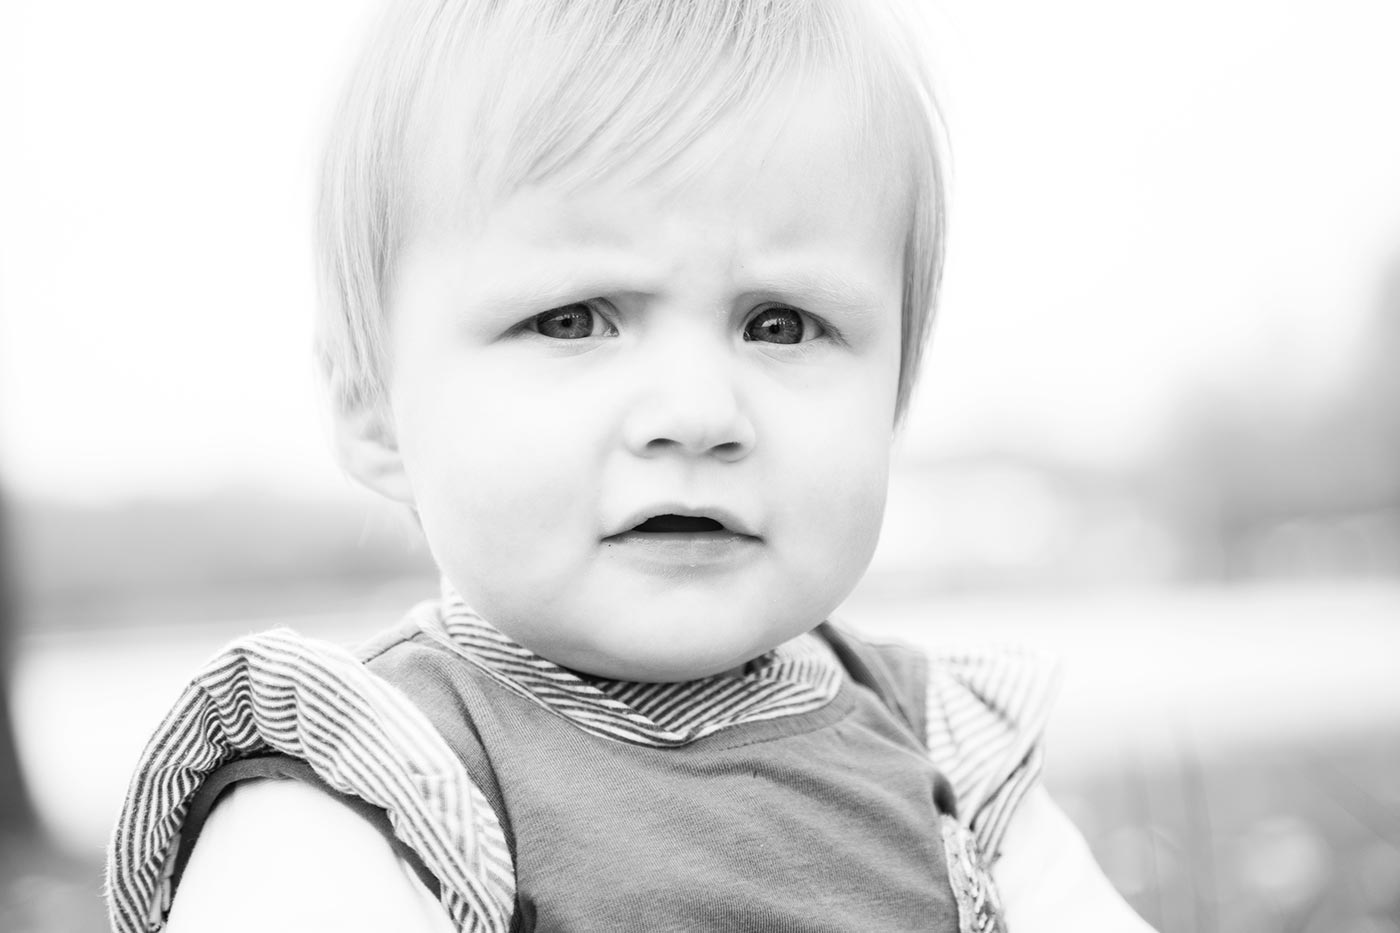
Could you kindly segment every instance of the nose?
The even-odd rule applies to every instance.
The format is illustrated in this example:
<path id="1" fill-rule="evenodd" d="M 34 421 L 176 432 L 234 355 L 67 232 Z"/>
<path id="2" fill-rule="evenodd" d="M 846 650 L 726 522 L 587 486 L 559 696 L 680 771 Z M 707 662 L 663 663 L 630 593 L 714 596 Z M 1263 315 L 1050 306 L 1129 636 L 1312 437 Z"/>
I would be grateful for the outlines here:
<path id="1" fill-rule="evenodd" d="M 710 456 L 725 462 L 735 462 L 747 456 L 755 446 L 756 432 L 732 373 L 723 361 L 710 356 L 689 355 L 683 360 L 671 359 L 668 365 L 651 366 L 650 377 L 643 380 L 626 417 L 623 429 L 626 446 L 637 456 L 654 457 L 670 454 L 691 457 Z"/>

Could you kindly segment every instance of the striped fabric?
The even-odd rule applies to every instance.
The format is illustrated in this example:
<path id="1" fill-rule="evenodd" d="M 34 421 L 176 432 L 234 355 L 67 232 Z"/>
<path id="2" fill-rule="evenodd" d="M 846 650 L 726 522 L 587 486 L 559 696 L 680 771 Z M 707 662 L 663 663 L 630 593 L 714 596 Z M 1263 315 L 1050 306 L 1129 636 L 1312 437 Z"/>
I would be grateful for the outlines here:
<path id="1" fill-rule="evenodd" d="M 412 703 L 338 647 L 278 630 L 231 643 L 199 672 L 148 745 L 137 767 L 108 855 L 108 897 L 112 926 L 120 933 L 160 930 L 170 903 L 169 879 L 185 809 L 203 778 L 230 759 L 271 750 L 303 759 L 332 787 L 386 809 L 395 833 L 442 883 L 442 903 L 458 929 L 475 933 L 504 933 L 509 927 L 514 898 L 513 863 L 498 819 L 459 761 Z M 825 640 L 805 634 L 749 664 L 742 676 L 720 676 L 676 684 L 641 684 L 582 676 L 534 655 L 473 614 L 446 585 L 441 601 L 415 606 L 408 621 L 511 690 L 555 711 L 592 734 L 643 745 L 672 748 L 736 725 L 811 712 L 832 701 L 846 673 Z M 980 851 L 994 855 L 1011 814 L 1040 771 L 1039 742 L 1055 680 L 1053 668 L 1041 654 L 958 652 L 931 659 L 928 693 L 928 744 L 932 759 L 955 786 L 963 822 L 970 824 Z"/>
<path id="2" fill-rule="evenodd" d="M 990 861 L 995 861 L 1013 809 L 1039 777 L 1043 761 L 1042 738 L 1059 680 L 1059 669 L 1050 654 L 1009 646 L 998 650 L 950 651 L 931 656 L 927 689 L 927 744 L 931 758 L 954 787 L 962 820 L 972 827 L 978 846 Z"/>
<path id="3" fill-rule="evenodd" d="M 1006 933 L 1003 908 L 994 882 L 986 867 L 986 863 L 971 831 L 950 817 L 940 816 L 940 825 L 947 865 L 949 882 L 959 906 L 959 933 Z"/>
<path id="4" fill-rule="evenodd" d="M 829 645 L 812 633 L 798 637 L 749 664 L 743 676 L 722 675 L 680 683 L 639 683 L 583 676 L 547 661 L 505 636 L 476 614 L 445 583 L 439 618 L 424 618 L 420 624 L 425 631 L 511 689 L 566 716 L 584 731 L 610 738 L 659 747 L 679 746 L 731 726 L 810 712 L 829 703 L 840 688 L 844 673 Z"/>
<path id="5" fill-rule="evenodd" d="M 160 930 L 170 906 L 169 872 L 174 862 L 180 825 L 191 797 L 205 776 L 230 759 L 271 750 L 306 760 L 331 787 L 386 809 L 396 836 L 416 852 L 442 884 L 442 904 L 459 930 L 476 932 L 507 930 L 514 899 L 514 878 L 501 827 L 485 798 L 471 781 L 460 761 L 415 706 L 391 686 L 374 677 L 344 649 L 281 629 L 239 640 L 225 648 L 197 674 L 142 753 L 108 852 L 107 897 L 112 928 L 120 933 Z"/>

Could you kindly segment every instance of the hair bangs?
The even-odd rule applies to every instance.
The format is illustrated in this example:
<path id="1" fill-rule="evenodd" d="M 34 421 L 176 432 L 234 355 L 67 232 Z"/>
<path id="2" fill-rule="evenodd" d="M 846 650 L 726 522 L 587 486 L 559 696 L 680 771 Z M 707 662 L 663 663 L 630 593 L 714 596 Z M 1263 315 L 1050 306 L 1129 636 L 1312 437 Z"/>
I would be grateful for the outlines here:
<path id="1" fill-rule="evenodd" d="M 857 119 L 861 152 L 888 164 L 891 183 L 902 185 L 909 205 L 899 402 L 902 413 L 917 370 L 943 260 L 943 200 L 941 126 L 923 50 L 903 0 L 549 0 L 424 0 L 397 5 L 377 31 L 353 76 L 327 150 L 320 202 L 320 252 L 326 301 L 318 339 L 323 364 L 340 404 L 366 403 L 383 397 L 385 301 L 401 241 L 425 210 L 484 210 L 523 187 L 543 183 L 575 187 L 602 180 L 682 182 L 706 167 L 692 159 L 697 139 L 733 127 L 736 146 L 751 116 L 813 78 L 832 79 Z"/>
<path id="2" fill-rule="evenodd" d="M 809 4 L 775 1 L 764 3 L 662 3 L 617 0 L 555 3 L 532 24 L 513 23 L 508 33 L 518 41 L 509 44 L 480 38 L 488 64 L 471 119 L 473 138 L 499 141 L 489 150 L 467 153 L 481 195 L 506 195 L 522 186 L 546 182 L 567 186 L 609 178 L 623 182 L 649 180 L 676 168 L 698 140 L 720 124 L 744 119 L 810 66 L 812 41 Z"/>

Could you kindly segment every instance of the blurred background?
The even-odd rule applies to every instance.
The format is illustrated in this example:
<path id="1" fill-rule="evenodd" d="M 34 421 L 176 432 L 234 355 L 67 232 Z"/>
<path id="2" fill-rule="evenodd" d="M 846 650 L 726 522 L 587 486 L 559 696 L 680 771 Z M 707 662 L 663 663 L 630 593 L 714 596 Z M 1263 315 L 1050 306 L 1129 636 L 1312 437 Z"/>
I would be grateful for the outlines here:
<path id="1" fill-rule="evenodd" d="M 1400 931 L 1400 5 L 1378 1 L 1185 0 L 1170 5 L 1081 0 L 944 0 L 938 9 L 955 178 L 947 290 L 919 398 L 902 439 L 884 538 L 870 575 L 843 610 L 851 624 L 921 642 L 1020 641 L 1051 647 L 1063 659 L 1065 684 L 1051 727 L 1046 780 L 1122 892 L 1160 931 Z M 382 626 L 435 587 L 429 559 L 403 516 L 358 491 L 333 468 L 311 357 L 310 183 L 319 135 L 367 0 L 234 4 L 8 0 L 0 12 L 0 462 L 4 540 L 0 710 L 0 930 L 101 930 L 100 850 L 145 737 L 195 666 L 231 636 L 281 623 L 348 643 Z"/>

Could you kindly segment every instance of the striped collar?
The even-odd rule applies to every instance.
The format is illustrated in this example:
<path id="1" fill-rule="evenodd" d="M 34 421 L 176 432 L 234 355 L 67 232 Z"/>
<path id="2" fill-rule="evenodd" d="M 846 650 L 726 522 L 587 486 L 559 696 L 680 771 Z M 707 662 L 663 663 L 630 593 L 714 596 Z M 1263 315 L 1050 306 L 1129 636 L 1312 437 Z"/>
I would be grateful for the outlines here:
<path id="1" fill-rule="evenodd" d="M 591 734 L 657 747 L 680 746 L 729 727 L 810 713 L 831 703 L 842 685 L 845 672 L 831 648 L 819 637 L 809 632 L 792 639 L 750 663 L 742 675 L 722 675 L 675 683 L 642 683 L 583 676 L 546 660 L 510 639 L 468 608 L 460 596 L 444 580 L 442 600 L 415 614 L 421 630 L 466 658 L 508 688 L 556 712 Z"/>

